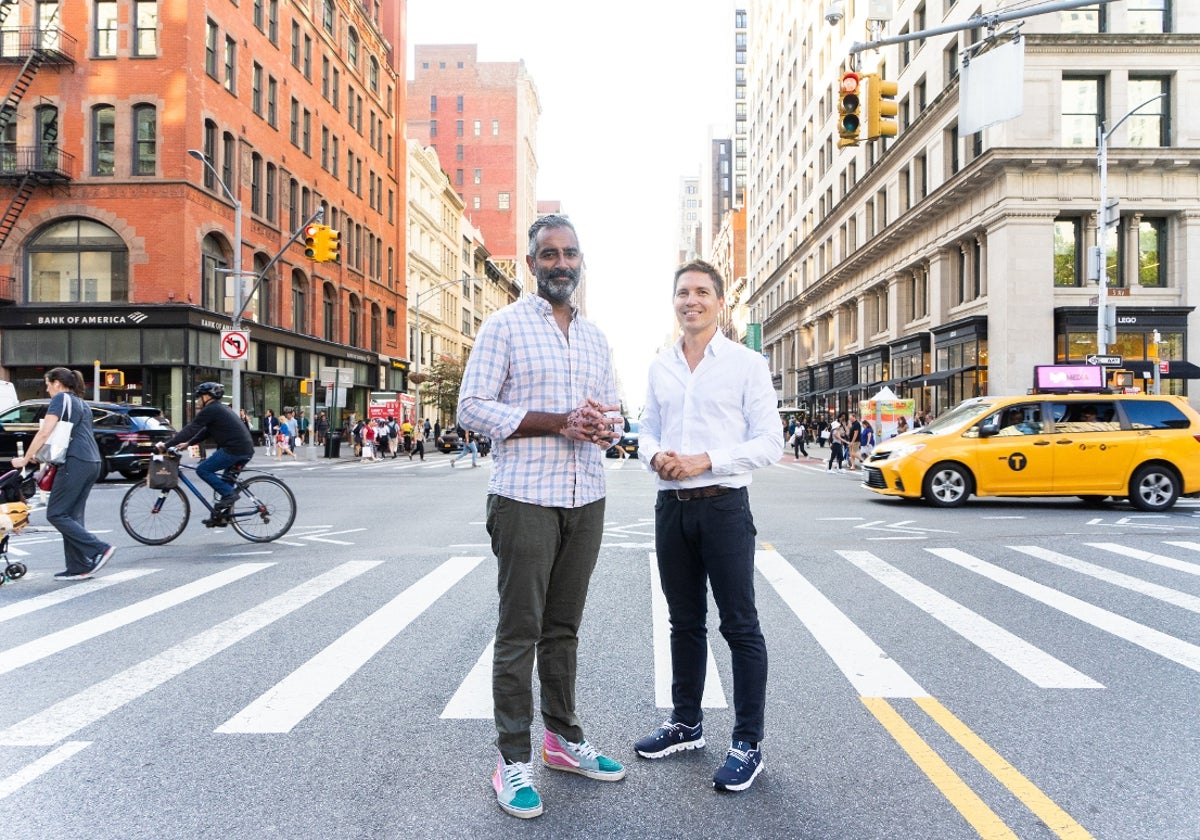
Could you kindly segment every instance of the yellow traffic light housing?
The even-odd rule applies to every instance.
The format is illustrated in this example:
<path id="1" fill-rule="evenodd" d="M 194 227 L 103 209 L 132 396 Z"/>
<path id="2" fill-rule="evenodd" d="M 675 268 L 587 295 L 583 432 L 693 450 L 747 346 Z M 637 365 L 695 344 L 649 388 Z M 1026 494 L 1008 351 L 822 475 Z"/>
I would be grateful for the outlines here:
<path id="1" fill-rule="evenodd" d="M 337 262 L 340 258 L 340 235 L 338 231 L 334 230 L 328 226 L 322 226 L 322 230 L 321 235 L 318 240 L 321 246 L 318 252 L 321 254 L 320 261 L 327 262 Z"/>
<path id="2" fill-rule="evenodd" d="M 305 227 L 304 232 L 305 256 L 311 260 L 319 261 L 318 255 L 319 241 L 320 234 L 323 226 L 314 224 L 310 224 Z"/>
<path id="3" fill-rule="evenodd" d="M 106 369 L 101 371 L 103 387 L 107 389 L 115 389 L 124 388 L 125 385 L 123 372 L 119 370 Z"/>
<path id="4" fill-rule="evenodd" d="M 305 378 L 300 381 L 300 393 L 304 395 L 315 393 L 314 388 L 314 380 Z"/>
<path id="5" fill-rule="evenodd" d="M 861 85 L 862 77 L 856 72 L 848 71 L 842 74 L 839 85 L 839 97 L 838 101 L 839 115 L 838 131 L 839 135 L 838 147 L 858 146 L 861 123 Z"/>
<path id="6" fill-rule="evenodd" d="M 898 113 L 898 105 L 895 100 L 898 90 L 898 83 L 885 80 L 877 74 L 872 74 L 867 77 L 868 81 L 868 103 L 867 107 L 868 139 L 875 139 L 881 137 L 895 137 L 898 132 L 898 126 L 895 118 Z"/>

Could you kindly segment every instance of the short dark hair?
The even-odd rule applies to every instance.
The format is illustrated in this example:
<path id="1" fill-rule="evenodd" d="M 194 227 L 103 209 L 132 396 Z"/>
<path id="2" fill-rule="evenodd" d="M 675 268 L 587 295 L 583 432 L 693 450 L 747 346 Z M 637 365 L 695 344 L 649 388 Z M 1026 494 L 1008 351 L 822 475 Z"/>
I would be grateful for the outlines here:
<path id="1" fill-rule="evenodd" d="M 713 282 L 715 291 L 718 298 L 724 298 L 724 283 L 719 271 L 709 263 L 703 260 L 696 259 L 686 262 L 677 268 L 674 275 L 673 290 L 677 287 L 678 280 L 682 274 L 689 272 L 697 272 L 707 274 Z"/>
<path id="2" fill-rule="evenodd" d="M 546 229 L 565 228 L 570 230 L 578 239 L 578 235 L 573 225 L 567 217 L 557 214 L 548 214 L 540 217 L 533 222 L 528 231 L 528 256 L 532 257 L 536 256 L 537 238 L 540 231 Z"/>

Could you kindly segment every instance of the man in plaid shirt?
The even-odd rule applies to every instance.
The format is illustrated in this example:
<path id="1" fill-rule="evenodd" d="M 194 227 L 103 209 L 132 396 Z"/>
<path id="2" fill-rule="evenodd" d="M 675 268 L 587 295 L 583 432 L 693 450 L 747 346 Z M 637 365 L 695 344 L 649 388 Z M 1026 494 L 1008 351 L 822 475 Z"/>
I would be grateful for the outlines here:
<path id="1" fill-rule="evenodd" d="M 531 780 L 532 669 L 536 657 L 541 685 L 541 709 L 545 729 L 542 754 L 544 766 L 607 782 L 624 778 L 625 767 L 601 754 L 585 740 L 575 709 L 576 651 L 585 598 L 602 539 L 606 488 L 602 456 L 614 440 L 619 408 L 608 342 L 598 327 L 581 317 L 570 299 L 579 282 L 583 259 L 574 227 L 566 217 L 548 214 L 530 227 L 527 263 L 537 282 L 537 295 L 527 295 L 490 317 L 480 330 L 461 383 L 458 420 L 461 426 L 492 438 L 493 467 L 487 498 L 487 528 L 498 563 L 499 617 L 494 648 L 493 694 L 499 758 L 492 782 L 501 808 L 511 815 L 527 819 L 542 814 L 542 801 Z"/>

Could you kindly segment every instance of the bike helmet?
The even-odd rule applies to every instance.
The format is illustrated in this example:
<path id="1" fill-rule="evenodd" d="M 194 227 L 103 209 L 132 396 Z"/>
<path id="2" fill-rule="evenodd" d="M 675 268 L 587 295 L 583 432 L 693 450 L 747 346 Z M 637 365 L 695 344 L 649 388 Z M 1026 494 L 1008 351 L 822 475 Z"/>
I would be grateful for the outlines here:
<path id="1" fill-rule="evenodd" d="M 198 398 L 202 395 L 207 395 L 216 400 L 220 400 L 224 394 L 224 388 L 219 382 L 203 382 L 196 387 L 193 397 Z"/>

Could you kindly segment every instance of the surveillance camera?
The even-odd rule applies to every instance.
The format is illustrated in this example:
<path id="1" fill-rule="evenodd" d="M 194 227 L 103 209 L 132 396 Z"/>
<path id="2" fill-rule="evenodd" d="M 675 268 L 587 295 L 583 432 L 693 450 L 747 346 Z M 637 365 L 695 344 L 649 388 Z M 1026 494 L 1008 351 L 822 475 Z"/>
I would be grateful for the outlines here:
<path id="1" fill-rule="evenodd" d="M 825 19 L 831 26 L 835 26 L 843 20 L 844 14 L 840 2 L 835 2 L 830 5 L 825 14 Z"/>

